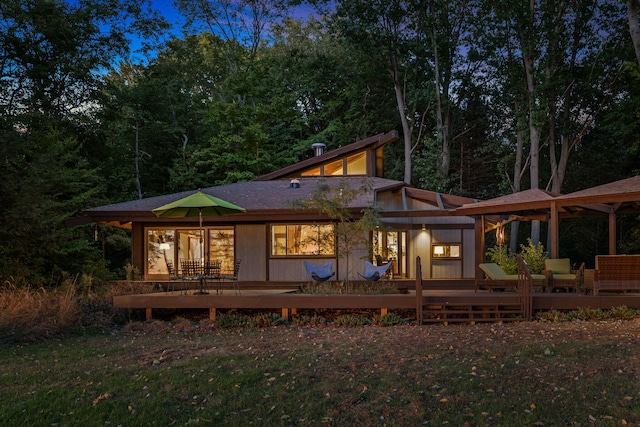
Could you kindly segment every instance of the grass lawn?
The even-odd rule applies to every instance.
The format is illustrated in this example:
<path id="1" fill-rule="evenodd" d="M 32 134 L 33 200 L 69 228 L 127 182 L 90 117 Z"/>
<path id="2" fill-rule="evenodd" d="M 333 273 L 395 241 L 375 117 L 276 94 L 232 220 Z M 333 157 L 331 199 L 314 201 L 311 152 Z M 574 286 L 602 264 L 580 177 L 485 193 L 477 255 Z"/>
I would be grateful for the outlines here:
<path id="1" fill-rule="evenodd" d="M 220 426 L 526 426 L 640 426 L 640 319 L 621 321 L 528 322 L 508 324 L 350 327 L 282 325 L 270 328 L 221 329 L 210 323 L 179 319 L 172 322 L 136 322 L 119 331 L 58 339 L 36 344 L 11 344 L 0 347 L 0 424 L 4 426 Z"/>

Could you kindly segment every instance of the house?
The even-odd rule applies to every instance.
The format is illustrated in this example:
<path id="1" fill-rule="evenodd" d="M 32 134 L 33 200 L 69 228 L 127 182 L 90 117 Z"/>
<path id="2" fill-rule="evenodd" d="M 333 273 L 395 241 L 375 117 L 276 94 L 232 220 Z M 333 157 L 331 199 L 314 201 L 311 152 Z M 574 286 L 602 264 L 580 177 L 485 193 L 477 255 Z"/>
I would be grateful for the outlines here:
<path id="1" fill-rule="evenodd" d="M 132 235 L 132 264 L 142 272 L 145 280 L 169 280 L 168 263 L 179 266 L 178 259 L 206 259 L 223 261 L 223 269 L 229 269 L 238 258 L 243 262 L 238 277 L 239 282 L 262 282 L 278 284 L 284 282 L 303 282 L 308 280 L 302 261 L 314 263 L 334 262 L 337 280 L 356 278 L 359 271 L 363 271 L 365 259 L 381 262 L 392 261 L 392 274 L 398 278 L 415 279 L 415 264 L 417 255 L 421 258 L 423 278 L 452 279 L 474 279 L 479 252 L 476 246 L 477 234 L 473 218 L 451 214 L 455 209 L 474 200 L 412 188 L 403 182 L 384 178 L 384 147 L 398 139 L 397 132 L 389 132 L 361 140 L 326 153 L 323 144 L 313 144 L 314 156 L 298 163 L 250 181 L 200 189 L 206 193 L 245 208 L 245 212 L 224 216 L 204 217 L 201 229 L 197 218 L 159 218 L 152 213 L 153 209 L 187 196 L 193 192 L 184 192 L 86 209 L 82 217 L 74 219 L 74 224 L 95 222 L 130 228 Z M 335 241 L 316 238 L 322 235 L 333 236 L 335 224 L 318 210 L 296 208 L 296 202 L 308 200 L 321 185 L 333 188 L 368 188 L 346 206 L 356 216 L 372 205 L 379 209 L 383 227 L 367 235 L 374 252 L 363 246 L 349 253 L 349 260 L 338 256 Z"/>

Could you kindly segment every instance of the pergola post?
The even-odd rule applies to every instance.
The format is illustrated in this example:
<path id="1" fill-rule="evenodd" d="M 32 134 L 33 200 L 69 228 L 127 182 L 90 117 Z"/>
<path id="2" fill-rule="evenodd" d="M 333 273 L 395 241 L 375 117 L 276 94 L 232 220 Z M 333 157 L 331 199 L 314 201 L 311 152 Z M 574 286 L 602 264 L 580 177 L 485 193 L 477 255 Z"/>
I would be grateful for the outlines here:
<path id="1" fill-rule="evenodd" d="M 612 209 L 609 213 L 609 255 L 616 255 L 616 215 L 614 210 Z"/>
<path id="2" fill-rule="evenodd" d="M 550 216 L 549 220 L 550 234 L 550 252 L 551 258 L 559 258 L 559 226 L 558 209 L 556 203 L 552 201 L 550 205 Z"/>
<path id="3" fill-rule="evenodd" d="M 475 277 L 480 280 L 483 276 L 483 272 L 479 269 L 479 264 L 484 263 L 485 259 L 486 244 L 485 237 L 485 216 L 481 214 L 480 218 L 475 217 L 474 226 L 474 231 L 476 243 L 475 246 L 475 257 L 476 261 L 475 270 Z"/>

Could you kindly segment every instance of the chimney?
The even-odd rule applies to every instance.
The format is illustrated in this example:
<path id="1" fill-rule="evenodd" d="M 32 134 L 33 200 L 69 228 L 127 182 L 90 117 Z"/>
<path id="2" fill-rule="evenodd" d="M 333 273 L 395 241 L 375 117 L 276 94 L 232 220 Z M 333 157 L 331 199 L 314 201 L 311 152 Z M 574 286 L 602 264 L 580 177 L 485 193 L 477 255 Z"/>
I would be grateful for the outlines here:
<path id="1" fill-rule="evenodd" d="M 312 147 L 316 156 L 320 156 L 324 154 L 324 149 L 326 148 L 326 144 L 319 142 L 317 142 L 313 144 L 312 143 Z"/>

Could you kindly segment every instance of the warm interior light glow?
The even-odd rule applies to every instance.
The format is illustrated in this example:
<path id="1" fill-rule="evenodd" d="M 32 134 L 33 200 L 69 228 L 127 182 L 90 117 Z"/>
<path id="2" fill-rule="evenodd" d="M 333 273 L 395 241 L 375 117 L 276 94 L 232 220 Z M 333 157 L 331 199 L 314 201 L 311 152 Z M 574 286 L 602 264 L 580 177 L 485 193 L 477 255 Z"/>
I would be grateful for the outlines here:
<path id="1" fill-rule="evenodd" d="M 444 254 L 444 247 L 442 246 L 434 246 L 434 255 L 439 256 L 445 255 Z"/>
<path id="2" fill-rule="evenodd" d="M 499 223 L 496 229 L 496 241 L 497 245 L 504 245 L 506 240 L 506 236 L 504 227 L 500 224 Z"/>
<path id="3" fill-rule="evenodd" d="M 159 249 L 164 251 L 165 250 L 170 250 L 171 248 L 170 244 L 168 243 L 161 243 L 159 247 Z"/>

